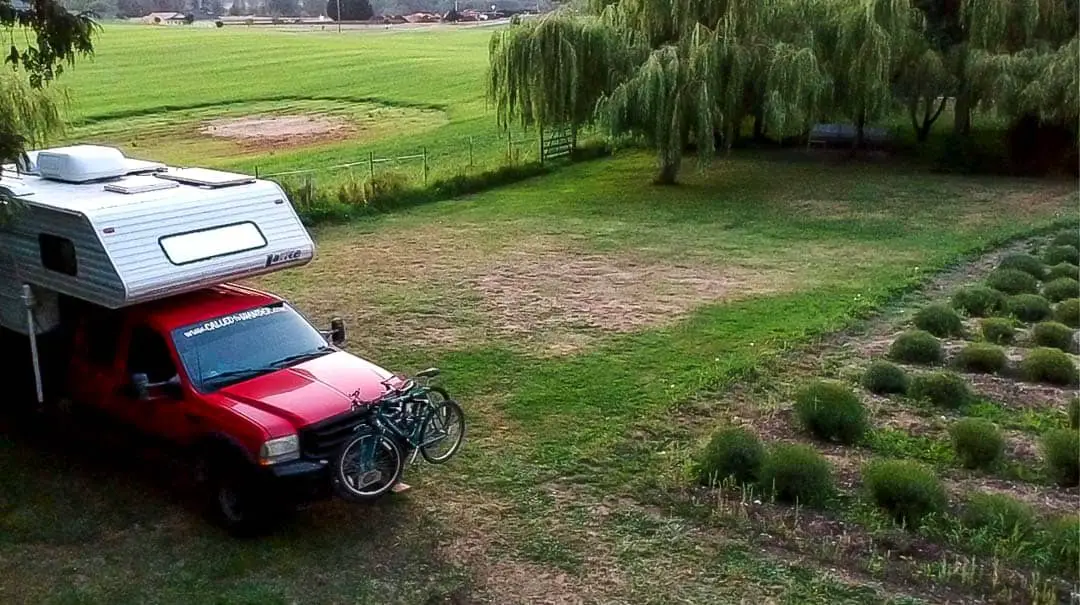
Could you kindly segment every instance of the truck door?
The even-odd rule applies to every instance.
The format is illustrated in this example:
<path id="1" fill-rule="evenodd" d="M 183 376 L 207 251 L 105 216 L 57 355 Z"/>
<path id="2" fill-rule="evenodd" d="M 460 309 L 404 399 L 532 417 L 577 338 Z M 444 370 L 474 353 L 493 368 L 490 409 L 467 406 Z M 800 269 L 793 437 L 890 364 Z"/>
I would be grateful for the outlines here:
<path id="1" fill-rule="evenodd" d="M 192 427 L 190 407 L 193 402 L 181 380 L 173 354 L 165 339 L 159 332 L 147 325 L 142 323 L 132 326 L 125 358 L 124 373 L 127 385 L 131 385 L 131 377 L 137 374 L 145 374 L 150 384 L 148 399 L 140 399 L 131 387 L 120 389 L 117 394 L 119 399 L 115 408 L 122 418 L 149 434 L 176 442 L 185 443 L 191 437 Z"/>
<path id="2" fill-rule="evenodd" d="M 74 353 L 69 366 L 68 391 L 76 401 L 112 412 L 113 396 L 122 385 L 124 378 L 120 355 L 121 335 L 124 327 L 123 316 L 117 312 L 100 309 L 87 309 L 80 317 L 75 340 Z"/>

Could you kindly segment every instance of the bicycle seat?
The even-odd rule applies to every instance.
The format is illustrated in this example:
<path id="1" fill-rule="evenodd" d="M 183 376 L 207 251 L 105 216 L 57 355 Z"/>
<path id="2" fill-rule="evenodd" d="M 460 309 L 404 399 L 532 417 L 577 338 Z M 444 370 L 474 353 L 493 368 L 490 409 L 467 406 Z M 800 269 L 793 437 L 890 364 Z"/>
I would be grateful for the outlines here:
<path id="1" fill-rule="evenodd" d="M 440 370 L 438 368 L 432 367 L 419 372 L 416 375 L 416 377 L 421 378 L 432 378 L 437 376 L 440 374 Z"/>

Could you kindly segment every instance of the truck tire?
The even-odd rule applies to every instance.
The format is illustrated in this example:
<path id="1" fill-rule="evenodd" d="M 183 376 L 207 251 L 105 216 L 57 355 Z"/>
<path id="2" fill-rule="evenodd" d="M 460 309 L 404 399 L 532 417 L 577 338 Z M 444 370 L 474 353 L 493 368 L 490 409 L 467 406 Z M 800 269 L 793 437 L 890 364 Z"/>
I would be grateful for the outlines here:
<path id="1" fill-rule="evenodd" d="M 199 458 L 197 477 L 201 484 L 206 511 L 211 520 L 234 536 L 241 537 L 252 537 L 268 533 L 280 518 L 281 508 L 270 496 L 246 461 L 235 456 L 219 452 Z"/>

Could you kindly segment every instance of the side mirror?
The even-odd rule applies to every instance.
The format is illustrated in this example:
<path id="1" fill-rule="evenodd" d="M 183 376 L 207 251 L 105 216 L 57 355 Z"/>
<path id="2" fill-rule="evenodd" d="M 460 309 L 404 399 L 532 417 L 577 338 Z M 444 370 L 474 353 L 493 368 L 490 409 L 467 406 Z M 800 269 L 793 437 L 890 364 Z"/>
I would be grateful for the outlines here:
<path id="1" fill-rule="evenodd" d="M 143 373 L 136 373 L 131 375 L 131 384 L 132 392 L 136 399 L 143 401 L 150 399 L 149 390 L 149 380 L 147 374 Z"/>
<path id="2" fill-rule="evenodd" d="M 331 320 L 330 339 L 333 345 L 340 345 L 344 343 L 346 339 L 346 328 L 343 319 L 336 317 Z"/>

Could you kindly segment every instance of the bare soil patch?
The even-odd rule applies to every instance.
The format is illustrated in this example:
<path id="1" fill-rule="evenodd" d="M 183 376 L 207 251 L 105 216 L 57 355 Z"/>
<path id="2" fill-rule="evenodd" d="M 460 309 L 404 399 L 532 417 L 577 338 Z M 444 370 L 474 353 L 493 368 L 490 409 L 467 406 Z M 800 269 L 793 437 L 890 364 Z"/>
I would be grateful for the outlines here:
<path id="1" fill-rule="evenodd" d="M 757 268 L 694 259 L 684 263 L 623 252 L 596 254 L 568 238 L 532 233 L 512 225 L 487 224 L 429 225 L 412 228 L 386 228 L 374 233 L 320 237 L 318 258 L 301 271 L 271 275 L 258 280 L 295 300 L 316 319 L 338 315 L 357 327 L 349 338 L 368 351 L 394 345 L 451 348 L 498 339 L 525 344 L 544 353 L 557 355 L 578 351 L 604 336 L 673 323 L 698 306 L 777 292 L 796 287 L 803 282 L 789 274 L 783 263 Z"/>
<path id="2" fill-rule="evenodd" d="M 317 115 L 302 115 L 264 115 L 222 118 L 206 121 L 200 126 L 200 133 L 216 138 L 229 140 L 245 148 L 253 150 L 295 147 L 349 138 L 356 132 L 356 127 L 342 116 Z"/>
<path id="3" fill-rule="evenodd" d="M 669 322 L 704 302 L 718 302 L 779 291 L 781 282 L 768 273 L 737 267 L 706 264 L 684 265 L 646 260 L 623 255 L 574 254 L 571 250 L 514 250 L 506 259 L 494 264 L 485 274 L 473 278 L 472 283 L 481 295 L 485 309 L 500 330 L 511 335 L 531 334 L 544 331 L 566 332 L 577 330 L 609 332 L 628 332 Z"/>
<path id="4" fill-rule="evenodd" d="M 1063 181 L 1036 192 L 1026 191 L 1017 191 L 1004 195 L 999 191 L 989 191 L 979 188 L 971 188 L 965 197 L 983 202 L 987 206 L 984 212 L 963 213 L 960 219 L 962 225 L 973 227 L 981 226 L 991 222 L 991 217 L 1006 212 L 1020 220 L 1042 216 L 1055 215 L 1066 205 L 1062 202 L 1067 198 L 1076 198 L 1076 183 Z"/>

